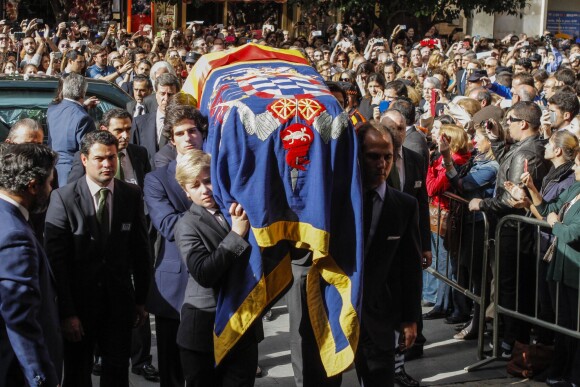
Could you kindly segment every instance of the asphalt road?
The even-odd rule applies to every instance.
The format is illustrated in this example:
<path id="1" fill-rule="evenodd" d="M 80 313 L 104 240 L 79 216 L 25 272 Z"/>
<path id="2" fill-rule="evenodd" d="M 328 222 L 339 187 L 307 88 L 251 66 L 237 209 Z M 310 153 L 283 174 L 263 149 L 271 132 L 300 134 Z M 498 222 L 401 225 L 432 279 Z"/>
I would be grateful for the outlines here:
<path id="1" fill-rule="evenodd" d="M 453 325 L 444 324 L 442 320 L 425 321 L 424 333 L 427 338 L 423 358 L 406 363 L 406 370 L 408 374 L 420 381 L 422 386 L 506 386 L 510 385 L 525 386 L 542 386 L 546 384 L 512 377 L 505 372 L 506 362 L 494 362 L 474 372 L 467 372 L 462 369 L 467 366 L 477 362 L 476 347 L 476 341 L 459 341 L 453 339 L 454 329 Z M 275 319 L 270 322 L 264 322 L 265 338 L 259 347 L 259 363 L 263 370 L 264 376 L 256 381 L 256 386 L 261 387 L 281 386 L 288 387 L 294 386 L 293 372 L 291 367 L 290 358 L 287 308 L 283 300 L 273 308 Z M 354 387 L 359 386 L 355 371 L 352 369 L 344 373 L 342 387 Z M 130 374 L 130 386 L 143 387 L 156 387 L 159 383 L 152 383 L 139 376 Z M 153 364 L 157 366 L 155 339 L 154 335 L 152 352 L 154 359 Z M 98 386 L 98 377 L 93 377 L 94 385 Z"/>

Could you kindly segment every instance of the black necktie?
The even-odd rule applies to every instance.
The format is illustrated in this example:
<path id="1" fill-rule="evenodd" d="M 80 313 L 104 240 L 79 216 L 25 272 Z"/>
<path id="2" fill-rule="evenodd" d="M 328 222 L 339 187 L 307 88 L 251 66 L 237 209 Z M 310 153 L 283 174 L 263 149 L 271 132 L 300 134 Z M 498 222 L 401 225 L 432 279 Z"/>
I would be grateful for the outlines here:
<path id="1" fill-rule="evenodd" d="M 107 200 L 108 194 L 111 192 L 106 188 L 102 188 L 99 192 L 99 198 L 97 212 L 97 220 L 98 220 L 103 240 L 107 240 L 109 233 L 109 208 Z"/>
<path id="2" fill-rule="evenodd" d="M 375 194 L 376 196 L 377 192 L 373 189 L 365 193 L 363 205 L 363 209 L 364 213 L 363 212 L 364 230 L 364 240 L 367 241 L 370 232 L 372 221 Z"/>
<path id="3" fill-rule="evenodd" d="M 226 231 L 228 232 L 230 231 L 227 222 L 223 216 L 221 212 L 222 211 L 217 210 L 214 214 L 214 216 L 219 225 Z"/>
<path id="4" fill-rule="evenodd" d="M 144 112 L 144 107 L 142 105 L 138 105 L 136 109 L 136 112 L 134 116 L 136 117 L 142 115 Z"/>

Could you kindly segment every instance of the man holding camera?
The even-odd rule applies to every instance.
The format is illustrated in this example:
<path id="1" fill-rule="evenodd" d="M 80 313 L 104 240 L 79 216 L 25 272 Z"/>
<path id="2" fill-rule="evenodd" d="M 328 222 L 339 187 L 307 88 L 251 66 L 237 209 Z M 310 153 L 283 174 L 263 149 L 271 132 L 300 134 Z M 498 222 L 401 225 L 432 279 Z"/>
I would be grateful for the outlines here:
<path id="1" fill-rule="evenodd" d="M 132 69 L 133 62 L 129 61 L 124 64 L 120 69 L 116 69 L 115 67 L 107 65 L 107 50 L 101 46 L 95 46 L 91 49 L 95 64 L 89 67 L 86 72 L 86 76 L 90 78 L 101 79 L 105 80 L 109 82 L 114 82 L 119 76 L 123 76 L 126 72 Z"/>

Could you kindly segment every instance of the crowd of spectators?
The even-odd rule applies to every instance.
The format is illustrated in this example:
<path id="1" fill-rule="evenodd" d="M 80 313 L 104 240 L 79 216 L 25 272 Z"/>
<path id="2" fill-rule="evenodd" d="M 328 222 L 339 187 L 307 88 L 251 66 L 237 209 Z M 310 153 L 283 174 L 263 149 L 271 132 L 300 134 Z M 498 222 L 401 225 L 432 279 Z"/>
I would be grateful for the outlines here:
<path id="1" fill-rule="evenodd" d="M 162 132 L 167 107 L 188 103 L 174 97 L 201 56 L 251 43 L 301 51 L 320 74 L 349 115 L 356 130 L 366 122 L 376 126 L 385 125 L 395 139 L 399 130 L 403 146 L 417 154 L 410 157 L 399 149 L 389 182 L 403 191 L 407 163 L 418 163 L 422 178 L 414 182 L 420 210 L 421 248 L 424 269 L 430 266 L 444 276 L 477 279 L 464 284 L 477 294 L 486 278 L 481 278 L 481 254 L 474 257 L 476 265 L 466 265 L 466 259 L 446 259 L 452 250 L 444 232 L 424 215 L 429 207 L 450 211 L 445 192 L 451 191 L 468 200 L 471 211 L 462 227 L 483 230 L 483 219 L 478 212 L 484 210 L 493 225 L 506 214 L 534 215 L 551 223 L 556 240 L 549 233 L 541 234 L 544 253 L 552 243 L 560 247 L 553 260 L 540 264 L 542 317 L 550 321 L 562 314 L 561 324 L 575 330 L 577 315 L 571 312 L 578 303 L 578 218 L 578 202 L 580 114 L 580 42 L 555 37 L 549 30 L 539 37 L 511 34 L 500 39 L 461 35 L 446 39 L 433 26 L 421 37 L 414 28 L 397 25 L 389 35 L 377 28 L 367 35 L 359 26 L 338 23 L 321 32 L 313 27 L 304 35 L 275 28 L 271 23 L 261 28 L 192 24 L 183 29 L 155 31 L 147 24 L 134 34 L 112 21 L 95 29 L 82 22 L 62 22 L 52 28 L 37 19 L 22 21 L 17 28 L 0 21 L 0 52 L 3 58 L 1 72 L 7 75 L 55 75 L 67 80 L 60 108 L 83 110 L 77 105 L 97 103 L 84 99 L 82 76 L 100 79 L 117 84 L 136 100 L 126 107 L 133 126 L 131 142 L 147 148 L 151 167 L 161 167 L 186 150 L 168 147 Z M 443 319 L 459 328 L 455 339 L 476 339 L 480 314 L 486 311 L 427 272 L 423 275 L 422 305 L 434 307 L 422 319 Z M 515 278 L 536 279 L 534 265 L 516 265 L 516 251 L 530 263 L 535 259 L 533 232 L 521 236 L 513 226 L 502 236 L 506 251 L 501 257 L 501 292 L 494 300 L 508 307 L 518 302 L 523 312 L 533 311 L 534 298 L 521 290 L 530 283 L 522 280 L 517 288 Z M 547 344 L 556 343 L 556 359 L 547 380 L 580 382 L 576 374 L 580 364 L 580 351 L 572 340 L 546 334 L 540 338 Z M 501 356 L 510 358 L 516 341 L 530 343 L 530 329 L 525 323 L 505 317 Z M 60 155 L 57 168 L 59 182 L 64 185 L 85 131 L 81 128 L 65 152 L 55 148 L 60 140 L 53 136 L 49 141 Z M 425 339 L 419 326 L 416 344 L 407 350 L 407 360 L 422 355 Z M 398 366 L 395 377 L 398 384 L 419 385 Z M 54 105 L 49 111 L 49 130 L 60 123 Z M 479 231 L 468 241 L 482 251 L 484 244 Z M 568 298 L 559 305 L 553 301 L 557 287 Z M 92 126 L 81 112 L 77 120 Z M 147 373 L 150 362 L 135 372 Z M 200 148 L 200 138 L 196 139 L 190 147 Z M 159 231 L 165 226 L 155 224 L 155 212 L 150 216 Z M 149 376 L 155 380 L 159 376 L 154 368 Z M 556 361 L 562 356 L 572 360 L 564 363 Z"/>

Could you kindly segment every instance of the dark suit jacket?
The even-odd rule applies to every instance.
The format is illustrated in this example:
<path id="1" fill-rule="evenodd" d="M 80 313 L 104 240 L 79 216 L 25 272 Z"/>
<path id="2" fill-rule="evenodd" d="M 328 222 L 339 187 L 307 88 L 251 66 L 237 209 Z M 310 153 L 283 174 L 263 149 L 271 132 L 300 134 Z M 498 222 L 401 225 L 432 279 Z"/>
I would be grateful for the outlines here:
<path id="1" fill-rule="evenodd" d="M 384 350 L 393 349 L 393 330 L 402 322 L 418 322 L 421 312 L 420 303 L 422 287 L 422 278 L 419 223 L 417 201 L 409 195 L 387 187 L 382 210 L 373 239 L 369 245 L 364 264 L 362 314 L 361 319 L 363 326 L 375 345 Z"/>
<path id="2" fill-rule="evenodd" d="M 404 147 L 413 151 L 419 154 L 423 158 L 424 166 L 423 164 L 425 174 L 428 168 L 429 158 L 429 151 L 427 142 L 426 137 L 423 133 L 417 130 L 414 125 L 407 133 L 403 146 Z"/>
<path id="3" fill-rule="evenodd" d="M 143 105 L 145 109 L 144 113 L 146 114 L 154 112 L 157 110 L 158 105 L 154 94 L 151 95 L 144 98 Z M 126 106 L 126 110 L 133 115 L 134 115 L 137 102 L 134 100 L 130 100 Z M 131 81 L 131 88 L 129 94 L 133 97 L 132 85 Z"/>
<path id="4" fill-rule="evenodd" d="M 191 350 L 205 352 L 213 352 L 213 330 L 219 285 L 222 277 L 228 270 L 233 270 L 244 256 L 249 254 L 250 245 L 241 237 L 235 233 L 226 231 L 218 222 L 215 217 L 202 207 L 192 203 L 190 209 L 178 220 L 175 231 L 175 238 L 181 257 L 185 263 L 190 274 L 188 280 L 181 312 L 181 321 L 177 337 L 177 341 L 180 346 Z"/>
<path id="5" fill-rule="evenodd" d="M 47 253 L 53 268 L 57 283 L 61 319 L 77 316 L 81 319 L 92 318 L 96 305 L 100 304 L 104 293 L 111 302 L 109 310 L 117 315 L 120 323 L 133 324 L 135 305 L 144 305 L 150 281 L 150 252 L 141 189 L 136 185 L 114 180 L 113 207 L 110 234 L 107 240 L 103 240 L 97 220 L 95 208 L 86 179 L 82 178 L 53 192 L 47 213 L 45 236 Z"/>
<path id="6" fill-rule="evenodd" d="M 415 152 L 403 147 L 402 149 L 405 174 L 405 182 L 402 191 L 416 198 L 419 206 L 419 223 L 421 235 L 421 251 L 431 251 L 431 238 L 429 212 L 429 205 L 426 187 L 426 174 L 423 168 L 423 158 Z M 392 170 L 387 181 L 392 188 L 392 182 L 393 174 Z"/>
<path id="7" fill-rule="evenodd" d="M 460 69 L 456 74 L 457 94 L 457 95 L 462 96 L 466 95 L 465 94 L 466 87 L 467 81 L 467 76 L 465 76 L 466 69 Z"/>
<path id="8" fill-rule="evenodd" d="M 179 254 L 174 235 L 175 226 L 177 222 L 189 208 L 191 203 L 175 178 L 176 160 L 171 163 L 146 175 L 144 189 L 144 196 L 152 223 L 158 232 L 158 238 L 156 242 L 155 259 L 153 282 L 147 300 L 147 310 L 156 315 L 168 318 L 179 319 L 179 315 L 183 301 L 188 278 L 187 270 Z"/>
<path id="9" fill-rule="evenodd" d="M 133 144 L 129 144 L 127 148 L 127 155 L 131 162 L 139 187 L 144 187 L 144 176 L 151 171 L 151 166 L 149 162 L 149 156 L 146 148 Z M 68 183 L 72 183 L 85 175 L 85 169 L 82 163 L 79 151 L 75 154 L 72 167 L 68 177 Z"/>
<path id="10" fill-rule="evenodd" d="M 136 117 L 133 119 L 131 132 L 132 143 L 146 148 L 149 155 L 149 160 L 152 167 L 154 170 L 154 157 L 161 147 L 162 147 L 167 143 L 167 139 L 162 135 L 159 143 L 157 140 L 157 130 L 156 123 L 157 111 L 155 110 L 154 112 Z"/>
<path id="11" fill-rule="evenodd" d="M 158 168 L 165 166 L 171 162 L 171 161 L 175 160 L 177 156 L 177 152 L 175 147 L 170 141 L 158 151 L 154 158 L 155 160 L 155 167 Z"/>
<path id="12" fill-rule="evenodd" d="M 35 377 L 46 378 L 46 385 L 56 386 L 60 381 L 62 366 L 62 341 L 56 295 L 56 284 L 47 258 L 31 227 L 16 206 L 0 199 L 0 224 L 2 231 L 0 235 L 0 385 L 5 386 L 17 382 L 9 375 L 20 374 L 20 369 L 28 385 L 36 386 Z"/>
<path id="13" fill-rule="evenodd" d="M 95 123 L 84 108 L 80 104 L 67 100 L 63 100 L 59 103 L 49 105 L 47 112 L 48 144 L 59 156 L 56 166 L 58 172 L 59 186 L 65 186 L 68 174 L 72 165 L 73 157 L 76 152 L 80 150 L 80 143 L 85 134 L 97 129 Z"/>

